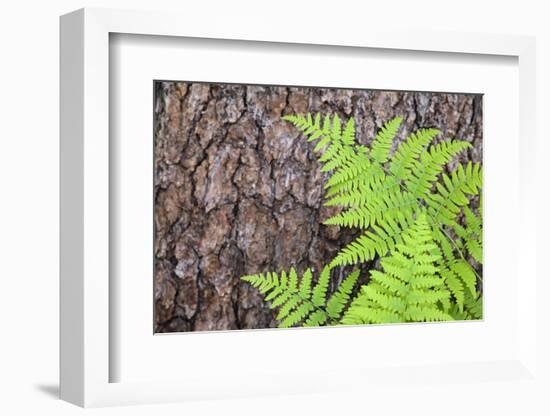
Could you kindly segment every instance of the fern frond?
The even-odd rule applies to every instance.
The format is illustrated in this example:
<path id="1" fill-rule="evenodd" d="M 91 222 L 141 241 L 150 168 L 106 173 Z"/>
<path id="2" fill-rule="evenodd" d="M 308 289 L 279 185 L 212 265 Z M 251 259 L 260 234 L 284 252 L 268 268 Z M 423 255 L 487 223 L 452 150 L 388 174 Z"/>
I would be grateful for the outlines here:
<path id="1" fill-rule="evenodd" d="M 321 169 L 322 172 L 327 172 L 343 168 L 347 170 L 352 168 L 357 159 L 357 155 L 353 147 L 339 143 L 334 142 L 318 161 L 326 162 Z"/>
<path id="2" fill-rule="evenodd" d="M 464 259 L 459 259 L 449 265 L 451 270 L 460 278 L 464 285 L 470 292 L 472 295 L 476 293 L 476 288 L 477 278 L 473 269 L 471 265 L 467 263 Z"/>
<path id="3" fill-rule="evenodd" d="M 483 318 L 483 306 L 482 297 L 480 293 L 476 293 L 472 296 L 467 296 L 465 300 L 465 309 L 467 314 L 473 319 L 479 320 Z"/>
<path id="4" fill-rule="evenodd" d="M 372 164 L 367 155 L 356 147 L 346 147 L 346 155 L 345 159 L 333 173 L 324 186 L 327 192 L 327 196 L 338 193 L 343 186 L 348 188 L 352 187 L 354 183 L 353 181 L 367 171 L 380 172 L 381 168 L 376 164 Z M 343 185 L 347 182 L 349 184 Z"/>
<path id="5" fill-rule="evenodd" d="M 383 257 L 401 241 L 403 233 L 408 231 L 413 221 L 413 215 L 405 215 L 405 212 L 400 212 L 395 219 L 386 218 L 384 223 L 379 225 L 372 225 L 372 231 L 367 231 L 362 235 L 343 248 L 333 260 L 331 263 L 331 267 L 347 265 L 351 265 L 368 261 L 374 259 L 376 255 Z"/>
<path id="6" fill-rule="evenodd" d="M 465 232 L 463 236 L 461 236 L 465 241 L 465 247 L 467 248 L 468 252 L 479 264 L 483 264 L 483 243 L 482 220 L 482 198 L 480 197 L 479 217 L 466 205 L 463 210 L 464 211 L 466 226 Z"/>
<path id="7" fill-rule="evenodd" d="M 352 166 L 356 160 L 357 154 L 354 144 L 355 140 L 355 122 L 353 118 L 348 120 L 343 130 L 339 115 L 334 115 L 332 119 L 327 115 L 324 120 L 322 128 L 320 123 L 321 117 L 318 113 L 314 119 L 310 113 L 305 116 L 301 115 L 288 115 L 281 118 L 292 123 L 303 132 L 310 142 L 318 140 L 318 142 L 314 149 L 316 153 L 322 153 L 318 160 L 323 164 L 321 171 L 326 172 Z"/>
<path id="8" fill-rule="evenodd" d="M 371 147 L 371 151 L 370 154 L 372 158 L 379 163 L 384 163 L 388 160 L 388 156 L 392 147 L 393 141 L 402 122 L 402 117 L 397 117 L 387 122 L 386 122 L 376 135 Z"/>
<path id="9" fill-rule="evenodd" d="M 345 127 L 342 133 L 342 141 L 343 145 L 352 147 L 355 143 L 355 122 L 354 118 L 350 118 L 347 122 Z"/>
<path id="10" fill-rule="evenodd" d="M 320 310 L 316 310 L 306 319 L 303 325 L 305 327 L 311 327 L 322 326 L 326 324 L 328 317 L 328 316 L 325 311 Z"/>
<path id="11" fill-rule="evenodd" d="M 282 320 L 279 325 L 280 328 L 289 328 L 295 326 L 307 316 L 314 310 L 311 304 L 303 302 L 305 303 L 300 303 L 297 307 Z"/>
<path id="12" fill-rule="evenodd" d="M 466 206 L 469 202 L 468 195 L 473 196 L 478 195 L 482 186 L 482 173 L 480 164 L 469 162 L 465 169 L 462 165 L 458 165 L 457 169 L 453 171 L 451 175 L 442 174 L 442 183 L 436 183 L 438 193 L 431 193 L 426 200 L 428 207 L 428 211 L 439 223 L 452 226 L 456 223 L 456 218 L 460 213 L 462 207 Z"/>
<path id="13" fill-rule="evenodd" d="M 483 319 L 483 313 L 482 298 L 481 294 L 477 292 L 473 295 L 466 293 L 465 300 L 463 308 L 459 308 L 458 305 L 452 305 L 448 313 L 456 320 L 478 320 Z"/>
<path id="14" fill-rule="evenodd" d="M 330 279 L 330 267 L 324 267 L 321 273 L 318 281 L 313 290 L 311 299 L 313 304 L 318 307 L 321 307 L 325 303 L 328 286 Z"/>
<path id="15" fill-rule="evenodd" d="M 289 272 L 281 272 L 280 276 L 276 273 L 271 272 L 245 276 L 240 278 L 259 290 L 265 297 L 265 301 L 271 301 L 271 309 L 279 309 L 276 318 L 279 322 L 279 328 L 286 328 L 295 326 L 301 323 L 305 326 L 315 326 L 335 324 L 340 319 L 350 300 L 350 296 L 359 276 L 358 270 L 353 272 L 345 278 L 336 291 L 327 301 L 327 294 L 331 268 L 325 267 L 320 274 L 317 284 L 312 288 L 313 272 L 308 268 L 300 278 L 295 269 L 291 268 Z"/>
<path id="16" fill-rule="evenodd" d="M 483 261 L 482 256 L 483 258 L 482 252 L 483 250 L 481 241 L 478 239 L 471 239 L 466 241 L 465 245 L 467 249 L 470 254 L 478 263 L 482 264 Z"/>
<path id="17" fill-rule="evenodd" d="M 366 183 L 358 181 L 358 176 L 350 175 L 351 180 L 338 183 L 335 181 L 327 194 L 336 193 L 325 205 L 339 205 L 350 208 L 326 221 L 325 224 L 366 229 L 365 234 L 344 248 L 331 264 L 336 265 L 352 264 L 370 260 L 377 255 L 384 256 L 398 242 L 399 236 L 404 230 L 398 225 L 410 226 L 410 220 L 424 204 L 425 199 L 431 197 L 430 192 L 446 164 L 458 153 L 470 147 L 469 143 L 462 141 L 447 141 L 428 148 L 429 144 L 438 133 L 436 129 L 425 129 L 409 136 L 407 140 L 399 146 L 390 163 L 390 175 L 386 175 L 377 162 L 364 163 L 373 172 L 379 167 L 379 174 Z M 456 212 L 453 200 L 449 203 L 435 197 L 441 203 L 434 215 L 448 215 L 451 211 L 453 218 L 445 223 L 455 223 Z M 469 173 L 478 173 L 475 169 L 467 168 L 453 172 L 454 178 L 459 180 L 467 177 Z M 434 214 L 433 202 L 430 214 Z M 468 243 L 474 249 L 475 243 Z M 402 180 L 404 189 L 399 185 Z"/>
<path id="18" fill-rule="evenodd" d="M 415 166 L 414 161 L 423 153 L 426 148 L 439 133 L 439 130 L 435 129 L 422 129 L 417 132 L 409 135 L 407 139 L 399 145 L 390 163 L 389 169 L 392 174 L 401 180 L 405 180 L 409 179 Z"/>
<path id="19" fill-rule="evenodd" d="M 330 225 L 337 225 L 345 227 L 356 227 L 365 229 L 372 225 L 383 223 L 387 219 L 397 218 L 400 214 L 411 218 L 418 205 L 417 199 L 411 193 L 402 192 L 399 188 L 395 188 L 386 190 L 373 192 L 364 196 L 369 199 L 365 201 L 361 199 L 356 200 L 359 204 L 348 209 L 326 220 L 323 224 Z"/>
<path id="20" fill-rule="evenodd" d="M 299 292 L 301 297 L 306 299 L 310 297 L 311 293 L 311 286 L 313 275 L 311 271 L 311 269 L 306 269 L 303 275 L 300 283 Z"/>
<path id="21" fill-rule="evenodd" d="M 359 271 L 357 270 L 349 274 L 343 281 L 339 286 L 337 291 L 332 295 L 328 301 L 326 306 L 326 310 L 329 316 L 333 319 L 339 319 L 344 309 L 348 303 L 350 298 L 351 293 L 358 279 L 359 275 Z"/>
<path id="22" fill-rule="evenodd" d="M 471 294 L 476 291 L 477 281 L 477 276 L 472 266 L 465 260 L 460 252 L 456 255 L 457 247 L 457 242 L 452 245 L 448 236 L 443 232 L 441 227 L 433 218 L 429 218 L 434 233 L 434 237 L 440 248 L 442 248 L 443 256 L 443 260 L 438 264 L 442 275 L 448 288 L 454 297 L 459 308 L 461 311 L 464 304 L 465 295 L 468 290 Z"/>
<path id="23" fill-rule="evenodd" d="M 376 271 L 371 272 L 371 280 L 367 285 L 363 286 L 359 295 L 352 303 L 342 318 L 342 323 L 349 324 L 389 323 L 452 320 L 452 316 L 440 309 L 440 303 L 447 301 L 450 296 L 438 271 L 435 263 L 440 259 L 434 252 L 435 243 L 431 234 L 431 229 L 425 215 L 421 214 L 409 231 L 404 235 L 402 243 L 396 245 L 396 251 L 380 261 L 384 272 Z"/>
<path id="24" fill-rule="evenodd" d="M 405 182 L 406 189 L 420 199 L 424 199 L 430 191 L 437 180 L 445 165 L 451 161 L 457 154 L 471 147 L 470 143 L 463 141 L 452 140 L 430 146 L 428 150 L 420 155 L 420 159 L 412 161 L 413 169 L 410 176 Z"/>
<path id="25" fill-rule="evenodd" d="M 480 164 L 459 165 L 447 175 L 443 170 L 454 157 L 471 146 L 467 141 L 451 140 L 431 144 L 440 131 L 427 128 L 410 134 L 390 158 L 393 141 L 402 122 L 399 117 L 384 124 L 368 148 L 355 143 L 355 123 L 352 117 L 346 123 L 337 116 L 307 114 L 282 117 L 297 127 L 310 142 L 316 142 L 313 150 L 322 164 L 321 171 L 331 173 L 325 185 L 326 206 L 338 205 L 344 208 L 342 212 L 324 221 L 326 225 L 358 228 L 363 231 L 360 236 L 342 249 L 319 276 L 316 285 L 312 288 L 313 275 L 309 269 L 300 279 L 294 270 L 282 274 L 269 273 L 262 276 L 261 282 L 248 278 L 271 302 L 271 307 L 279 309 L 277 317 L 282 327 L 301 325 L 307 326 L 332 325 L 343 312 L 343 323 L 371 323 L 425 321 L 480 316 L 482 297 L 478 292 L 478 274 L 470 262 L 482 263 L 482 203 L 480 195 L 479 214 L 470 208 L 471 199 L 481 193 L 482 171 Z M 370 283 L 363 287 L 348 309 L 349 298 L 358 276 L 355 272 L 347 277 L 327 302 L 327 294 L 331 268 L 370 261 L 379 256 L 383 271 L 372 271 Z"/>
<path id="26" fill-rule="evenodd" d="M 455 299 L 458 310 L 462 312 L 463 310 L 465 295 L 465 291 L 464 286 L 461 279 L 451 270 L 444 265 L 440 269 L 446 285 L 451 293 Z"/>
<path id="27" fill-rule="evenodd" d="M 288 300 L 282 305 L 276 318 L 276 319 L 280 321 L 287 317 L 289 314 L 295 307 L 300 306 L 301 302 L 302 299 L 297 295 L 295 294 L 290 296 Z"/>
<path id="28" fill-rule="evenodd" d="M 387 177 L 382 166 L 372 162 L 364 156 L 358 157 L 358 165 L 348 169 L 342 169 L 332 175 L 326 185 L 326 197 L 330 198 L 324 205 L 338 205 L 347 206 L 360 204 L 365 202 L 370 194 L 373 190 L 383 188 L 391 189 L 399 186 L 397 182 L 388 183 Z"/>

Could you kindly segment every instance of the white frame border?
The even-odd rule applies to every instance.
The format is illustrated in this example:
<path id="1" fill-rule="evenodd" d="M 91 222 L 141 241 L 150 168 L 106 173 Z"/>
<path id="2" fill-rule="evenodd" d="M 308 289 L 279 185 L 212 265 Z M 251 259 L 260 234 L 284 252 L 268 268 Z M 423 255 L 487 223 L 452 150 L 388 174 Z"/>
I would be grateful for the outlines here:
<path id="1" fill-rule="evenodd" d="M 536 241 L 535 165 L 536 153 L 536 81 L 535 38 L 518 36 L 422 31 L 410 32 L 403 28 L 387 26 L 384 31 L 349 26 L 337 33 L 327 34 L 320 25 L 309 27 L 307 31 L 288 25 L 282 33 L 276 25 L 265 21 L 248 29 L 246 34 L 236 32 L 236 25 L 229 19 L 222 19 L 207 27 L 198 19 L 188 19 L 173 13 L 110 10 L 105 9 L 82 9 L 61 17 L 60 72 L 61 81 L 60 216 L 60 287 L 61 293 L 60 316 L 60 394 L 62 399 L 81 406 L 98 406 L 178 401 L 216 397 L 215 393 L 193 388 L 194 380 L 178 383 L 109 383 L 109 101 L 109 33 L 118 33 L 326 45 L 457 53 L 517 56 L 519 64 L 519 134 L 522 145 L 518 151 L 522 167 L 520 241 Z M 519 367 L 518 373 L 538 380 L 542 376 L 536 360 L 537 330 L 542 325 L 540 312 L 537 320 L 537 282 L 536 251 L 521 243 L 518 248 L 524 283 L 518 290 L 520 321 L 520 360 L 507 364 Z M 232 389 L 226 397 L 246 396 L 267 393 L 260 388 L 241 394 Z M 288 385 L 287 392 L 307 392 L 296 385 Z M 345 386 L 331 385 L 334 390 Z"/>

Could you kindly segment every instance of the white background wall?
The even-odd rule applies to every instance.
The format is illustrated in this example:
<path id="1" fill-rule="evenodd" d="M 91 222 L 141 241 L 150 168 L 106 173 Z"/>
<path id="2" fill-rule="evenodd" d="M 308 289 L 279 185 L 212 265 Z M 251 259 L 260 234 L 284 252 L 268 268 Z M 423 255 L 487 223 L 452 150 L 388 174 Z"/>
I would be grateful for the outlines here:
<path id="1" fill-rule="evenodd" d="M 289 17 L 293 13 L 314 12 L 318 16 L 351 20 L 350 24 L 389 21 L 413 28 L 423 21 L 440 30 L 536 35 L 538 40 L 538 64 L 539 134 L 546 134 L 541 126 L 550 109 L 543 99 L 548 97 L 550 74 L 550 32 L 545 1 L 483 1 L 479 0 L 427 1 L 419 0 L 333 1 L 333 6 L 324 1 L 306 2 L 275 0 L 268 2 L 223 1 L 115 0 L 70 1 L 66 0 L 5 0 L 0 7 L 0 141 L 0 181 L 1 185 L 0 224 L 1 291 L 0 296 L 0 415 L 49 414 L 63 415 L 80 413 L 81 409 L 56 400 L 58 376 L 58 63 L 58 16 L 83 6 L 184 11 L 190 19 L 202 18 L 210 13 L 220 13 L 229 17 L 231 13 L 256 13 L 258 18 L 279 21 L 282 31 L 289 22 L 312 25 L 317 19 Z M 336 395 L 321 397 L 293 397 L 202 403 L 93 410 L 96 414 L 110 415 L 163 413 L 170 414 L 296 414 L 302 412 L 324 414 L 368 413 L 368 398 Z M 515 413 L 525 405 L 504 408 L 498 403 L 476 404 L 474 413 L 480 414 L 485 408 L 495 414 Z M 539 147 L 539 177 L 548 179 L 548 174 L 540 168 L 548 156 L 549 147 L 547 140 Z M 549 235 L 548 220 L 540 222 L 541 235 Z M 452 415 L 454 407 L 450 404 L 443 412 Z M 540 192 L 548 192 L 547 184 Z M 546 244 L 541 238 L 539 248 Z M 392 408 L 392 403 L 388 403 L 388 413 Z M 543 204 L 541 214 L 547 210 Z"/>

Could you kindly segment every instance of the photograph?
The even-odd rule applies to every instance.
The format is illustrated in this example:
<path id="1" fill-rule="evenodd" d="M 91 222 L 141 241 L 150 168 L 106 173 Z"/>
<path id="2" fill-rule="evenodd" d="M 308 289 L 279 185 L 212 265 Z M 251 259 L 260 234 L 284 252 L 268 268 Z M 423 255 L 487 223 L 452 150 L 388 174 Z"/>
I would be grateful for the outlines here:
<path id="1" fill-rule="evenodd" d="M 457 321 L 483 319 L 483 95 L 452 92 L 397 91 L 303 86 L 258 85 L 166 80 L 154 80 L 154 130 L 154 311 L 155 333 Z"/>
<path id="2" fill-rule="evenodd" d="M 72 416 L 93 408 L 93 416 L 199 415 L 252 416 L 363 414 L 420 416 L 550 416 L 550 325 L 550 280 L 544 262 L 549 248 L 549 137 L 545 117 L 549 112 L 550 28 L 544 2 L 463 1 L 448 6 L 432 0 L 380 2 L 279 0 L 275 2 L 89 0 L 85 2 L 24 0 L 3 3 L 2 46 L 3 114 L 3 296 L 4 339 L 0 365 L 4 380 L 0 416 L 39 415 Z"/>

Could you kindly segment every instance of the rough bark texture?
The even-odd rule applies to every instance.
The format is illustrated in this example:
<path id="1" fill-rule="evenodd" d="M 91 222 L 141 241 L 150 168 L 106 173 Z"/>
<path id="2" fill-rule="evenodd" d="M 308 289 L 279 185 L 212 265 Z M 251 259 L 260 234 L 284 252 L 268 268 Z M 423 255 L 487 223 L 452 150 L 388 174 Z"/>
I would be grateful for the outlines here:
<path id="1" fill-rule="evenodd" d="M 312 152 L 312 148 L 291 124 L 280 120 L 281 115 L 307 112 L 338 113 L 342 118 L 355 117 L 358 141 L 367 145 L 384 122 L 398 115 L 405 118 L 398 137 L 400 142 L 410 132 L 420 128 L 435 127 L 442 131 L 440 138 L 456 138 L 472 142 L 473 147 L 460 161 L 482 161 L 482 97 L 477 95 L 237 85 L 177 82 L 157 82 L 155 88 L 155 332 L 168 332 L 275 327 L 274 316 L 255 289 L 240 281 L 240 275 L 269 271 L 287 270 L 291 265 L 300 270 L 312 266 L 317 271 L 356 235 L 354 231 L 320 224 L 336 212 L 322 206 L 324 177 Z M 333 287 L 341 276 L 333 276 Z"/>

